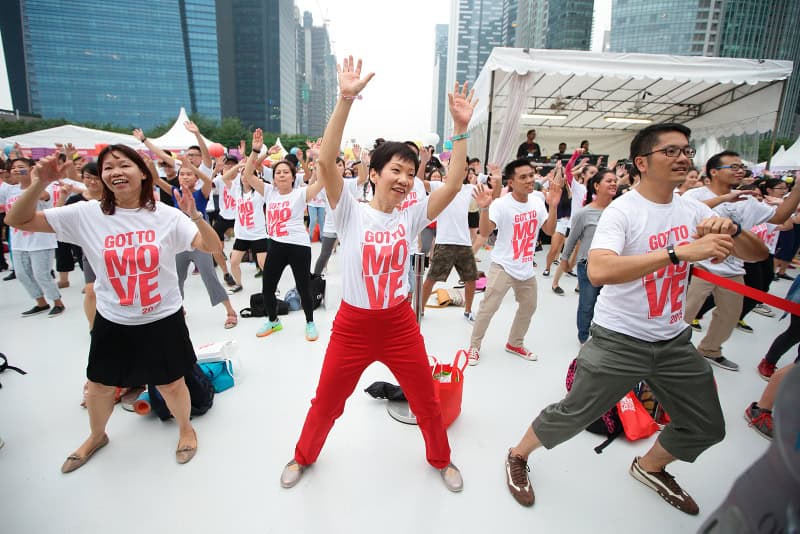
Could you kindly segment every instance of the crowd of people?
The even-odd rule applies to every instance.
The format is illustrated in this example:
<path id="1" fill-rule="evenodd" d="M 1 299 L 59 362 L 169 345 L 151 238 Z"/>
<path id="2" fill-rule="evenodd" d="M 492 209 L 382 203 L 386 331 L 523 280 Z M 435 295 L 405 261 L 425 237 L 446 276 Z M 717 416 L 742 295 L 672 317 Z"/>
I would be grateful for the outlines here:
<path id="1" fill-rule="evenodd" d="M 262 131 L 255 129 L 249 155 L 212 158 L 197 125 L 185 123 L 198 142 L 178 155 L 155 145 L 138 129 L 133 133 L 149 150 L 138 152 L 124 145 L 107 145 L 92 162 L 68 144 L 36 162 L 15 149 L 2 164 L 0 192 L 12 270 L 5 280 L 18 279 L 35 304 L 20 315 L 57 317 L 67 311 L 58 288 L 66 288 L 77 263 L 85 279 L 83 306 L 90 329 L 86 394 L 90 434 L 62 465 L 64 474 L 79 468 L 110 441 L 106 432 L 117 389 L 155 383 L 179 425 L 175 460 L 185 464 L 195 455 L 199 441 L 190 421 L 190 399 L 184 379 L 196 359 L 184 315 L 184 283 L 192 267 L 200 274 L 212 306 L 224 305 L 226 330 L 239 324 L 229 296 L 245 289 L 240 263 L 247 260 L 257 263 L 266 320 L 255 336 L 282 335 L 275 292 L 284 269 L 290 266 L 303 309 L 306 341 L 319 339 L 309 279 L 323 274 L 336 246 L 344 291 L 330 334 L 317 388 L 292 457 L 279 477 L 282 487 L 294 487 L 317 460 L 330 431 L 367 365 L 379 360 L 396 376 L 420 427 L 429 464 L 438 470 L 447 489 L 459 493 L 465 483 L 453 460 L 416 315 L 409 303 L 416 290 L 426 303 L 437 283 L 447 282 L 454 267 L 464 288 L 464 317 L 473 331 L 461 344 L 472 367 L 482 362 L 482 343 L 493 317 L 512 288 L 517 307 L 504 350 L 527 361 L 538 358 L 525 342 L 537 306 L 538 276 L 552 277 L 550 290 L 562 297 L 561 276 L 577 276 L 576 332 L 581 347 L 572 388 L 563 400 L 545 407 L 506 455 L 507 488 L 520 505 L 531 506 L 535 500 L 528 462 L 535 449 L 555 447 L 587 427 L 643 379 L 672 418 L 649 451 L 631 463 L 630 474 L 683 513 L 698 514 L 699 506 L 664 468 L 675 459 L 691 462 L 726 435 L 711 365 L 734 372 L 740 367 L 722 352 L 733 330 L 754 331 L 744 320 L 750 311 L 774 317 L 774 309 L 690 273 L 693 264 L 709 273 L 766 292 L 774 279 L 787 278 L 800 245 L 799 190 L 791 177 L 752 176 L 737 153 L 724 150 L 696 169 L 689 128 L 676 123 L 647 126 L 632 140 L 629 159 L 603 165 L 602 158 L 588 159 L 588 140 L 570 154 L 561 142 L 550 166 L 541 164 L 542 151 L 531 129 L 512 160 L 486 164 L 467 154 L 467 127 L 473 112 L 473 95 L 464 83 L 447 95 L 453 124 L 452 151 L 436 157 L 431 147 L 379 138 L 371 149 L 356 148 L 347 162 L 340 150 L 347 117 L 372 77 L 350 56 L 339 67 L 339 98 L 322 139 L 269 164 Z M 774 394 L 791 365 L 778 370 L 778 359 L 800 341 L 800 317 L 793 315 L 786 330 L 768 348 L 756 371 L 769 382 L 762 398 L 745 408 L 753 429 L 771 439 Z M 411 255 L 420 252 L 430 260 L 422 287 L 415 287 Z M 689 338 L 708 311 L 712 318 L 697 348 Z M 322 246 L 312 271 L 312 240 L 317 230 Z M 490 267 L 484 276 L 477 268 L 476 255 L 489 255 Z M 476 305 L 476 280 L 485 276 L 485 293 Z M 539 266 L 534 255 L 549 237 L 549 249 Z M 787 298 L 800 303 L 799 278 Z"/>

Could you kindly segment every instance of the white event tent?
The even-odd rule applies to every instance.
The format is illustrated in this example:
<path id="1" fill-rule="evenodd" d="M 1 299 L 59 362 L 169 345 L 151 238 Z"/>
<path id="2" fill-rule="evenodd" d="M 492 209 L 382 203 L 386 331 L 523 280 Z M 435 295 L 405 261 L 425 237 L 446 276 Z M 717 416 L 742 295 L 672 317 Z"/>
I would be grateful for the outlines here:
<path id="1" fill-rule="evenodd" d="M 22 148 L 39 149 L 54 149 L 56 143 L 72 143 L 78 150 L 94 150 L 96 145 L 119 144 L 124 144 L 136 149 L 145 149 L 144 145 L 137 140 L 134 136 L 72 125 L 64 125 L 56 127 L 35 131 L 11 137 L 5 138 L 4 143 L 9 144 L 19 143 Z"/>
<path id="2" fill-rule="evenodd" d="M 784 149 L 783 145 L 772 157 L 770 163 L 770 170 L 775 171 L 783 171 L 796 170 L 800 169 L 800 137 L 789 149 Z"/>
<path id="3" fill-rule="evenodd" d="M 495 48 L 483 68 L 474 86 L 478 103 L 469 126 L 468 154 L 490 161 L 503 162 L 513 158 L 528 129 L 537 129 L 536 141 L 547 154 L 554 153 L 559 142 L 566 142 L 570 151 L 584 139 L 589 140 L 591 153 L 609 154 L 611 159 L 628 157 L 629 143 L 637 131 L 649 123 L 678 122 L 692 128 L 694 140 L 774 130 L 784 85 L 793 70 L 789 61 L 677 56 L 646 54 L 599 53 L 581 51 Z"/>
<path id="4" fill-rule="evenodd" d="M 195 135 L 185 128 L 184 124 L 189 118 L 184 107 L 181 107 L 179 114 L 175 122 L 167 132 L 160 137 L 149 139 L 152 143 L 161 148 L 176 151 L 181 151 L 186 149 L 190 146 L 198 144 Z M 204 137 L 207 146 L 213 142 Z"/>

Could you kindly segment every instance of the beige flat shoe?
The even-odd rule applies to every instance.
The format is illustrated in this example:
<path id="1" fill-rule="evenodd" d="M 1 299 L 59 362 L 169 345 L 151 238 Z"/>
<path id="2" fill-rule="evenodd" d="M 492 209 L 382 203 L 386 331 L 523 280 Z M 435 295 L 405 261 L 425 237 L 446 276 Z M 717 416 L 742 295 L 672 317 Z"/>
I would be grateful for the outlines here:
<path id="1" fill-rule="evenodd" d="M 176 459 L 177 463 L 181 464 L 185 464 L 189 462 L 195 455 L 197 450 L 197 446 L 186 446 L 176 449 Z M 195 437 L 195 441 L 197 438 L 196 433 L 193 428 L 193 433 Z"/>
<path id="2" fill-rule="evenodd" d="M 82 466 L 89 461 L 90 458 L 100 449 L 107 445 L 109 441 L 108 435 L 104 434 L 102 441 L 97 445 L 87 454 L 83 457 L 73 454 L 66 459 L 61 468 L 61 472 L 65 474 L 74 471 Z"/>

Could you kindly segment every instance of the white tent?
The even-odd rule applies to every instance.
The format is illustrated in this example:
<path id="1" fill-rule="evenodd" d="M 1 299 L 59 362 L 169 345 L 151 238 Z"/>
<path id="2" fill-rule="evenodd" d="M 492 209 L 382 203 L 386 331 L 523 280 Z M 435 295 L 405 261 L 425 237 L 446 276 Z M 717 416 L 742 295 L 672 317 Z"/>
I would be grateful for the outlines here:
<path id="1" fill-rule="evenodd" d="M 651 122 L 680 122 L 692 128 L 694 139 L 769 131 L 774 129 L 783 84 L 792 72 L 792 63 L 787 61 L 756 60 L 640 54 L 597 53 L 578 51 L 495 48 L 483 68 L 474 86 L 479 102 L 470 124 L 469 154 L 493 161 L 504 162 L 513 157 L 527 129 L 537 129 L 537 141 L 546 153 L 554 153 L 559 142 L 566 142 L 570 150 L 584 139 L 589 139 L 591 152 L 610 155 L 612 159 L 628 156 L 629 144 L 635 132 Z"/>
<path id="2" fill-rule="evenodd" d="M 784 171 L 800 169 L 800 137 L 789 149 L 785 149 L 782 145 L 779 150 L 774 154 L 770 161 L 770 170 L 775 171 Z"/>
<path id="3" fill-rule="evenodd" d="M 160 137 L 149 140 L 160 148 L 172 150 L 184 150 L 193 145 L 197 144 L 196 136 L 185 128 L 184 123 L 189 120 L 185 108 L 181 107 L 179 114 L 175 122 L 169 130 Z M 213 142 L 207 139 L 203 137 L 207 146 Z"/>
<path id="4" fill-rule="evenodd" d="M 130 146 L 136 149 L 142 149 L 146 148 L 134 136 L 71 125 L 65 125 L 56 127 L 40 130 L 3 139 L 6 144 L 19 143 L 21 147 L 35 149 L 54 149 L 56 143 L 72 143 L 77 149 L 88 150 L 94 150 L 96 145 L 105 144 L 122 144 Z"/>

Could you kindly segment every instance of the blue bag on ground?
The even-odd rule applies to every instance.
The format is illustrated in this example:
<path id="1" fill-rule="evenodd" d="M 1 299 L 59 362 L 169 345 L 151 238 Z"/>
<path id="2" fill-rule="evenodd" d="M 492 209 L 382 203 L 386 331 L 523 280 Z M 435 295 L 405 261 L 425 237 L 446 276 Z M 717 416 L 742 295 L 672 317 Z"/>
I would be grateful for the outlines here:
<path id="1" fill-rule="evenodd" d="M 204 362 L 199 365 L 205 375 L 206 375 L 213 385 L 215 393 L 219 393 L 233 387 L 234 385 L 233 369 L 231 360 L 227 359 L 226 360 L 215 362 Z"/>

